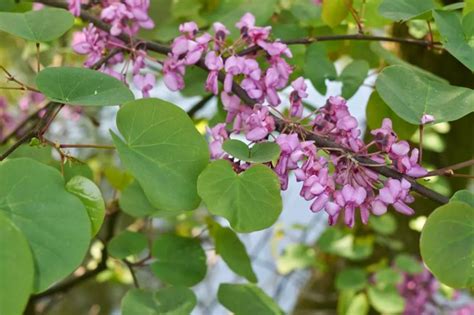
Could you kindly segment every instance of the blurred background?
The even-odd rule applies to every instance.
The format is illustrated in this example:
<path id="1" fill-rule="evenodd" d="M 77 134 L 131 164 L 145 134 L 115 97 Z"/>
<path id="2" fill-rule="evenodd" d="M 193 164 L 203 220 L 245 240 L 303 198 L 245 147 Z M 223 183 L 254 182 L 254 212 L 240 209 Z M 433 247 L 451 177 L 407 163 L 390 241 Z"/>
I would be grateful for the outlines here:
<path id="1" fill-rule="evenodd" d="M 273 228 L 258 232 L 239 235 L 246 246 L 261 288 L 279 304 L 285 312 L 297 315 L 314 314 L 474 314 L 473 301 L 468 292 L 456 291 L 437 282 L 422 265 L 419 255 L 419 236 L 426 218 L 438 205 L 420 196 L 412 207 L 417 211 L 415 216 L 407 217 L 393 211 L 381 217 L 372 217 L 367 227 L 358 222 L 353 230 L 340 226 L 328 228 L 326 213 L 311 213 L 308 205 L 299 195 L 300 185 L 290 180 L 290 188 L 283 193 L 284 211 Z M 372 88 L 383 65 L 407 62 L 444 78 L 454 85 L 474 88 L 474 75 L 449 54 L 412 45 L 387 44 L 359 41 L 319 42 L 325 53 L 316 62 L 334 64 L 338 75 L 354 60 L 365 60 L 371 68 L 361 87 L 347 102 L 352 114 L 358 118 L 361 130 L 366 133 L 380 126 L 383 117 L 392 117 L 396 133 L 415 146 L 419 145 L 417 127 L 398 119 Z M 313 35 L 356 33 L 356 25 L 350 16 L 339 26 L 332 29 L 322 23 L 320 7 L 309 0 L 263 0 L 257 1 L 235 0 L 151 0 L 150 15 L 156 23 L 155 30 L 143 32 L 140 36 L 166 43 L 178 34 L 178 24 L 192 19 L 205 30 L 214 20 L 234 24 L 247 10 L 255 15 L 259 25 L 271 25 L 275 38 L 292 39 Z M 138 230 L 146 227 L 149 237 L 172 230 L 182 235 L 199 235 L 206 250 L 209 267 L 206 279 L 193 288 L 200 302 L 192 314 L 228 314 L 216 299 L 217 288 L 220 282 L 244 281 L 230 271 L 215 252 L 205 227 L 206 209 L 199 209 L 193 213 L 171 218 L 136 219 L 122 213 L 118 218 L 118 229 Z M 120 299 L 132 285 L 132 276 L 120 261 L 110 258 L 105 271 L 62 294 L 40 301 L 40 314 L 60 315 L 67 314 L 120 314 Z M 432 170 L 472 158 L 474 154 L 474 114 L 453 122 L 433 125 L 426 128 L 423 149 L 424 166 Z M 115 130 L 116 108 L 71 108 L 63 110 L 48 132 L 48 139 L 61 143 L 111 143 L 109 129 Z M 150 92 L 151 96 L 167 100 L 183 108 L 192 116 L 199 131 L 204 134 L 206 126 L 212 126 L 223 119 L 222 105 L 216 97 L 208 95 L 203 86 L 207 75 L 200 69 L 189 69 L 186 75 L 186 88 L 180 93 L 169 92 L 157 74 L 157 86 Z M 80 174 L 96 180 L 108 201 L 117 196 L 131 181 L 130 175 L 121 171 L 119 161 L 114 152 L 85 149 L 72 149 L 67 152 L 72 157 L 65 167 L 66 177 Z M 0 64 L 25 82 L 33 84 L 36 64 L 36 46 L 0 32 Z M 374 34 L 424 38 L 429 34 L 425 21 L 415 20 L 402 24 L 390 22 L 376 12 L 381 0 L 355 0 L 354 7 L 365 6 L 364 24 Z M 45 102 L 37 95 L 0 89 L 0 137 L 8 133 L 17 121 L 33 112 Z M 43 66 L 60 65 L 80 65 L 83 59 L 69 48 L 72 32 L 50 45 L 41 45 L 41 61 Z M 326 88 L 312 86 L 312 80 L 307 80 L 310 92 L 307 101 L 307 112 L 325 104 L 327 97 L 341 94 L 341 84 L 336 77 L 324 80 Z M 473 181 L 466 178 L 430 177 L 424 184 L 447 196 L 460 189 L 474 189 Z M 39 147 L 24 145 L 14 156 L 28 156 L 59 168 L 59 155 L 49 147 Z M 291 46 L 294 57 L 289 62 L 295 67 L 291 79 L 307 74 L 306 45 Z M 76 276 L 94 268 L 100 260 L 101 243 L 96 241 L 82 267 L 75 272 Z M 137 270 L 138 281 L 143 288 L 158 288 L 162 286 L 145 266 Z M 157 62 L 149 61 L 148 70 L 155 73 L 161 69 L 162 56 L 153 56 Z M 398 289 L 381 296 L 374 288 L 395 285 Z M 289 91 L 282 91 L 283 107 L 288 105 Z M 80 30 L 85 25 L 77 19 L 75 30 Z M 472 169 L 466 168 L 459 173 L 473 174 Z M 438 1 L 444 5 L 456 1 Z"/>

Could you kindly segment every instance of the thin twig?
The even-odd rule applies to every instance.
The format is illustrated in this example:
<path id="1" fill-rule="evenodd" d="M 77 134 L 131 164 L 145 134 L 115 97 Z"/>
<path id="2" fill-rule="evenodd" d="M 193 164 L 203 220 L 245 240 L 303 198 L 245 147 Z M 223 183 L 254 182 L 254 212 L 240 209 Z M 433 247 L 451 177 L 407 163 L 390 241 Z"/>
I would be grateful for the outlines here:
<path id="1" fill-rule="evenodd" d="M 428 173 L 424 176 L 422 177 L 428 177 L 442 175 L 452 172 L 455 170 L 474 165 L 474 159 L 473 159 L 462 162 L 458 163 L 457 163 L 453 165 L 444 167 L 436 170 L 434 170 Z"/>
<path id="2" fill-rule="evenodd" d="M 205 96 L 201 99 L 201 100 L 191 107 L 187 112 L 187 113 L 190 117 L 194 117 L 194 115 L 208 103 L 215 95 L 213 94 L 209 94 Z"/>
<path id="3" fill-rule="evenodd" d="M 138 280 L 134 270 L 134 266 L 126 259 L 123 259 L 124 262 L 128 268 L 132 276 L 133 281 L 135 288 L 140 288 Z"/>

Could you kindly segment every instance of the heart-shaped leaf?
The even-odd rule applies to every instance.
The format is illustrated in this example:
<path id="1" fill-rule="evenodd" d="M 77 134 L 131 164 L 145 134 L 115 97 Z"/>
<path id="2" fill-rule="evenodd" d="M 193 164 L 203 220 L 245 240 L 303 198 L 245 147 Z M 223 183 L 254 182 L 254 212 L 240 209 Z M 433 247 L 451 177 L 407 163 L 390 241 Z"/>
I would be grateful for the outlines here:
<path id="1" fill-rule="evenodd" d="M 85 207 L 89 215 L 91 223 L 91 228 L 92 236 L 96 235 L 103 223 L 105 214 L 105 203 L 102 196 L 101 192 L 94 182 L 87 178 L 82 176 L 75 176 L 70 180 L 66 183 L 66 189 L 71 193 L 77 196 L 81 201 Z"/>
<path id="2" fill-rule="evenodd" d="M 31 11 L 24 13 L 0 12 L 0 30 L 22 38 L 28 40 L 38 42 L 46 42 L 54 40 L 62 35 L 73 26 L 74 20 L 73 15 L 66 10 L 54 8 L 46 8 L 39 10 Z"/>
<path id="3" fill-rule="evenodd" d="M 240 240 L 234 231 L 229 228 L 223 228 L 217 223 L 212 224 L 212 235 L 215 241 L 216 252 L 220 255 L 232 271 L 244 277 L 251 282 L 257 282 L 257 278 L 252 268 L 251 261 L 248 255 L 244 244 Z"/>
<path id="4" fill-rule="evenodd" d="M 434 116 L 436 122 L 443 122 L 456 120 L 474 111 L 474 91 L 467 88 L 452 86 L 448 84 L 431 80 L 424 76 L 421 76 L 416 72 L 408 67 L 396 65 L 385 68 L 379 76 L 376 82 L 376 89 L 380 96 L 389 106 L 394 112 L 409 123 L 417 125 L 421 123 L 421 119 L 424 114 L 429 114 Z"/>
<path id="5" fill-rule="evenodd" d="M 128 89 L 124 83 L 111 76 L 91 69 L 70 67 L 50 67 L 44 69 L 37 75 L 36 82 L 39 90 L 47 97 L 53 101 L 70 105 L 93 106 L 106 106 L 123 104 L 134 99 L 133 93 Z"/>
<path id="6" fill-rule="evenodd" d="M 151 204 L 157 209 L 164 210 L 178 211 L 195 209 L 199 204 L 200 200 L 196 190 L 197 177 L 208 163 L 209 155 L 207 144 L 204 138 L 196 130 L 192 121 L 181 108 L 159 99 L 142 99 L 125 104 L 119 111 L 117 117 L 117 126 L 124 139 L 123 141 L 113 133 L 113 138 L 122 161 L 139 183 Z"/>
<path id="7" fill-rule="evenodd" d="M 384 0 L 379 7 L 379 13 L 383 16 L 390 19 L 397 21 L 406 21 L 413 18 L 417 17 L 425 13 L 430 11 L 435 8 L 435 4 L 433 0 Z"/>
<path id="8" fill-rule="evenodd" d="M 219 285 L 218 294 L 218 301 L 229 310 L 236 315 L 246 315 L 250 314 L 267 315 L 280 315 L 284 314 L 278 305 L 264 292 L 258 287 L 252 284 L 241 284 L 223 283 Z"/>
<path id="9" fill-rule="evenodd" d="M 169 287 L 155 292 L 151 292 L 139 289 L 133 289 L 129 290 L 123 299 L 121 307 L 123 315 L 190 315 L 197 302 L 197 300 L 193 291 L 185 287 Z"/>
<path id="10" fill-rule="evenodd" d="M 453 288 L 472 287 L 474 284 L 474 267 L 473 263 L 474 259 L 474 207 L 470 206 L 466 203 L 457 201 L 453 201 L 436 209 L 428 218 L 423 228 L 420 240 L 420 249 L 423 260 L 430 270 L 440 281 Z"/>
<path id="11" fill-rule="evenodd" d="M 29 243 L 35 263 L 35 277 L 34 292 L 40 292 L 56 281 L 64 277 L 76 269 L 82 261 L 89 247 L 91 223 L 86 210 L 79 199 L 65 190 L 63 179 L 60 173 L 55 169 L 31 159 L 19 158 L 3 161 L 0 165 L 0 208 L 24 234 Z"/>
<path id="12" fill-rule="evenodd" d="M 472 71 L 474 71 L 474 12 L 469 13 L 463 17 L 456 11 L 447 11 L 435 10 L 433 14 L 437 26 L 442 37 L 443 45 L 450 53 Z"/>
<path id="13" fill-rule="evenodd" d="M 155 240 L 152 249 L 152 256 L 157 260 L 151 265 L 151 269 L 156 276 L 163 281 L 175 285 L 193 286 L 198 283 L 205 277 L 207 269 L 206 258 L 205 253 L 200 244 L 199 240 L 193 238 L 189 238 L 172 235 L 162 235 Z"/>
<path id="14" fill-rule="evenodd" d="M 279 156 L 281 151 L 280 147 L 274 142 L 262 142 L 254 144 L 250 149 L 244 142 L 234 139 L 229 139 L 224 142 L 223 147 L 224 151 L 225 151 L 233 157 L 243 161 L 254 163 L 264 163 L 276 160 Z"/>
<path id="15" fill-rule="evenodd" d="M 270 227 L 278 218 L 282 209 L 282 202 L 280 192 L 280 184 L 278 178 L 273 171 L 263 165 L 255 165 L 240 174 L 234 172 L 230 163 L 224 160 L 219 160 L 210 164 L 200 175 L 198 181 L 198 192 L 212 214 L 225 217 L 230 223 L 233 229 L 239 232 L 251 232 L 261 230 Z"/>
<path id="16" fill-rule="evenodd" d="M 108 248 L 110 255 L 116 258 L 120 259 L 124 259 L 129 256 L 136 255 L 140 254 L 148 245 L 147 239 L 145 235 L 141 233 L 129 231 L 126 230 L 115 236 L 108 244 Z"/>
<path id="17" fill-rule="evenodd" d="M 28 300 L 28 298 L 33 288 L 34 272 L 34 264 L 32 255 L 27 241 L 23 233 L 0 211 L 0 277 L 1 281 L 0 290 L 0 314 L 22 314 Z"/>

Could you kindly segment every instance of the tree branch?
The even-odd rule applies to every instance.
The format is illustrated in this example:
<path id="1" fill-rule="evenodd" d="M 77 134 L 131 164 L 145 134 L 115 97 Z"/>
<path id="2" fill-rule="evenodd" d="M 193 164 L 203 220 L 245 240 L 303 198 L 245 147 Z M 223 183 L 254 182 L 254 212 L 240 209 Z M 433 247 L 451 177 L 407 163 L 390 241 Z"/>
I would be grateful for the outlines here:
<path id="1" fill-rule="evenodd" d="M 426 197 L 443 204 L 448 202 L 449 198 L 438 193 L 416 182 L 414 178 L 400 173 L 391 168 L 383 166 L 368 158 L 360 156 L 354 157 L 360 162 L 372 167 L 373 170 L 381 175 L 398 179 L 404 178 L 409 181 L 412 185 L 411 189 Z M 353 35 L 334 35 L 284 41 L 283 42 L 287 44 L 309 44 L 316 41 L 343 40 L 365 40 L 388 41 L 421 45 L 428 47 L 434 44 L 428 41 L 400 38 L 395 38 L 379 36 L 374 36 L 359 34 Z M 170 51 L 170 47 L 155 42 L 134 38 L 127 38 L 124 40 L 125 35 L 121 34 L 118 38 L 127 42 L 144 45 L 147 49 L 157 53 L 167 55 Z M 341 147 L 340 145 L 326 138 L 309 133 L 303 135 L 306 139 L 313 140 L 316 146 L 337 148 L 349 153 L 354 153 L 345 148 Z M 254 106 L 257 102 L 248 96 L 245 90 L 239 85 L 234 82 L 232 86 L 232 92 L 238 96 L 247 106 Z M 81 12 L 81 18 L 92 23 L 97 27 L 105 31 L 109 31 L 109 26 L 83 10 Z M 37 1 L 47 5 L 68 8 L 64 2 L 55 0 L 39 0 Z M 282 130 L 284 125 L 282 120 L 274 116 L 278 131 Z M 256 45 L 240 52 L 242 53 L 250 53 L 259 49 Z M 203 58 L 195 65 L 205 70 L 209 71 L 205 65 Z M 218 76 L 219 81 L 223 82 L 225 75 L 221 71 Z"/>

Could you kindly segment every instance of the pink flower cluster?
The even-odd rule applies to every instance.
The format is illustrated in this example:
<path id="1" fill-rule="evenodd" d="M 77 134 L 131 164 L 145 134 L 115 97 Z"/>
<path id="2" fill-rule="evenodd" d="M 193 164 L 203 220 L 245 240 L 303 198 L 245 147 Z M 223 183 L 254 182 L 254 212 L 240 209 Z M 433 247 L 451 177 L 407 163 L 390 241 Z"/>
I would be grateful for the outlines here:
<path id="1" fill-rule="evenodd" d="M 452 306 L 442 305 L 439 303 L 441 302 L 437 296 L 439 293 L 440 284 L 430 272 L 423 266 L 423 271 L 416 274 L 403 273 L 403 281 L 397 285 L 398 291 L 405 301 L 405 308 L 402 315 L 417 315 L 421 314 L 432 315 L 438 314 L 461 315 L 469 315 L 474 313 L 474 301 L 470 300 L 464 301 L 457 301 L 462 293 L 459 291 L 455 291 L 451 302 Z"/>
<path id="2" fill-rule="evenodd" d="M 112 26 L 109 33 L 103 31 L 90 24 L 81 31 L 74 33 L 72 43 L 73 50 L 79 54 L 86 55 L 87 58 L 84 64 L 87 67 L 92 67 L 108 52 L 115 48 L 123 48 L 128 45 L 115 36 L 122 34 L 129 36 L 135 35 L 141 28 L 150 29 L 155 25 L 148 15 L 149 0 L 127 0 L 123 1 L 115 0 L 109 0 L 99 2 L 102 9 L 100 16 L 102 20 Z M 149 91 L 155 86 L 156 80 L 154 75 L 150 73 L 143 74 L 142 71 L 145 67 L 145 62 L 147 55 L 145 50 L 131 48 L 130 55 L 133 65 L 132 70 L 133 82 L 138 89 L 140 89 L 145 97 L 149 97 Z M 115 70 L 115 66 L 124 61 L 124 53 L 117 53 L 104 64 L 99 70 L 103 72 L 115 77 L 120 80 L 125 81 L 125 77 L 123 71 L 119 72 Z M 72 13 L 76 15 L 80 15 L 80 10 L 81 0 L 69 0 L 69 7 Z"/>
<path id="3" fill-rule="evenodd" d="M 414 211 L 407 205 L 415 200 L 409 193 L 411 185 L 409 181 L 392 179 L 383 180 L 379 175 L 365 165 L 354 158 L 355 154 L 359 156 L 366 156 L 384 165 L 387 159 L 396 170 L 411 176 L 421 176 L 427 172 L 416 162 L 418 153 L 415 148 L 408 157 L 409 145 L 404 141 L 397 142 L 397 137 L 391 128 L 390 120 L 384 120 L 382 129 L 374 130 L 375 140 L 367 145 L 361 140 L 357 121 L 349 112 L 345 100 L 340 97 L 330 97 L 325 106 L 321 107 L 312 121 L 313 133 L 332 140 L 351 153 L 344 153 L 337 149 L 323 149 L 318 152 L 316 146 L 310 141 L 300 141 L 296 133 L 279 135 L 276 141 L 280 146 L 282 152 L 279 160 L 275 168 L 281 182 L 282 189 L 286 189 L 288 184 L 289 171 L 294 171 L 296 180 L 303 183 L 300 194 L 304 199 L 313 201 L 310 208 L 314 213 L 324 209 L 329 214 L 329 221 L 331 225 L 336 223 L 340 214 L 344 211 L 344 222 L 351 228 L 355 222 L 355 210 L 359 209 L 361 217 L 363 223 L 367 223 L 370 214 L 381 215 L 385 213 L 389 205 L 393 206 L 396 211 L 410 216 Z M 374 152 L 369 153 L 368 149 L 373 145 L 377 146 Z M 329 155 L 319 153 L 326 150 Z"/>
<path id="4" fill-rule="evenodd" d="M 281 155 L 274 169 L 280 179 L 282 189 L 287 190 L 290 172 L 294 172 L 297 181 L 302 183 L 300 195 L 305 199 L 312 202 L 310 207 L 313 212 L 324 210 L 329 214 L 329 224 L 336 224 L 341 213 L 344 213 L 344 222 L 351 227 L 355 224 L 355 212 L 359 209 L 363 224 L 367 223 L 370 214 L 381 215 L 387 211 L 388 206 L 393 206 L 397 212 L 409 215 L 415 212 L 407 205 L 414 200 L 409 193 L 412 184 L 407 180 L 385 179 L 356 159 L 355 156 L 366 156 L 382 166 L 387 163 L 400 172 L 414 177 L 423 176 L 427 172 L 418 163 L 418 149 L 411 150 L 407 141 L 399 141 L 388 118 L 383 121 L 382 127 L 373 131 L 374 140 L 366 145 L 362 139 L 356 118 L 350 114 L 345 100 L 340 97 L 330 97 L 327 102 L 312 118 L 310 125 L 314 134 L 327 138 L 340 145 L 340 149 L 317 148 L 312 141 L 300 141 L 301 121 L 303 114 L 303 99 L 308 96 L 305 80 L 300 76 L 291 83 L 292 91 L 289 98 L 289 112 L 292 122 L 300 127 L 288 133 L 281 133 L 275 140 L 281 149 Z M 184 88 L 184 76 L 187 66 L 203 62 L 209 71 L 205 89 L 215 94 L 219 93 L 218 76 L 223 74 L 223 89 L 220 95 L 223 106 L 227 113 L 225 124 L 219 124 L 210 130 L 211 139 L 210 150 L 212 159 L 229 158 L 222 148 L 222 144 L 229 136 L 226 125 L 232 134 L 243 133 L 250 142 L 266 141 L 275 128 L 275 120 L 270 111 L 282 102 L 277 92 L 287 86 L 292 69 L 284 58 L 291 58 L 291 52 L 283 42 L 270 40 L 271 27 L 255 27 L 255 18 L 247 12 L 236 25 L 240 32 L 240 37 L 233 42 L 225 41 L 229 32 L 224 25 L 217 23 L 213 24 L 214 34 L 200 33 L 195 22 L 183 23 L 179 28 L 181 35 L 173 41 L 170 52 L 163 66 L 164 81 L 168 88 L 174 91 Z M 233 94 L 233 84 L 236 80 L 256 103 L 253 107 L 243 104 L 238 96 Z M 239 56 L 236 50 L 257 46 L 264 52 Z"/>

